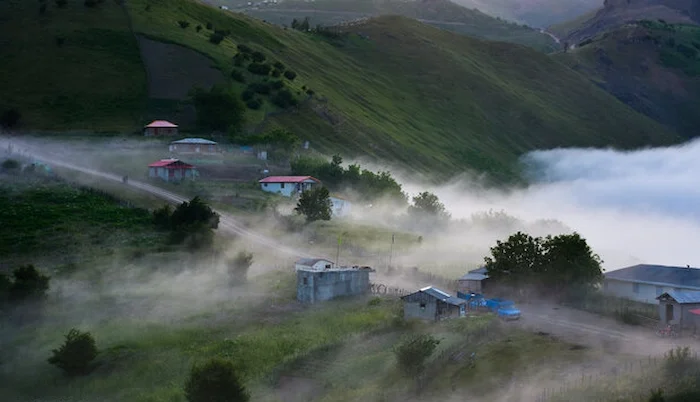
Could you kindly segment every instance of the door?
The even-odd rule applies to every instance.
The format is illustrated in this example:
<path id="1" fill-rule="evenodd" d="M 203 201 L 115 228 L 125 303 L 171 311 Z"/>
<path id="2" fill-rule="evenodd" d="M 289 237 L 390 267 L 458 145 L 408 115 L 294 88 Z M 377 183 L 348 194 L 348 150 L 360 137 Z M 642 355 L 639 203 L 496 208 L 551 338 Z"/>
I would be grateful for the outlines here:
<path id="1" fill-rule="evenodd" d="M 673 304 L 668 303 L 667 305 L 666 303 L 666 321 L 667 323 L 673 321 L 674 319 L 674 308 Z"/>

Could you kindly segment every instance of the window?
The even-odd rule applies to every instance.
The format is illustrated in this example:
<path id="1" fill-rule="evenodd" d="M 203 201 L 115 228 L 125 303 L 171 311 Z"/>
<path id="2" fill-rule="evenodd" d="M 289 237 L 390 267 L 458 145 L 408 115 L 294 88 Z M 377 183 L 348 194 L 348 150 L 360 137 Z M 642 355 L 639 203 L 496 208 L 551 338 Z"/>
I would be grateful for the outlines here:
<path id="1" fill-rule="evenodd" d="M 634 283 L 633 286 L 633 293 L 638 294 L 639 292 L 639 285 L 638 283 Z"/>
<path id="2" fill-rule="evenodd" d="M 268 186 L 268 183 L 263 183 L 263 186 L 266 187 Z"/>
<path id="3" fill-rule="evenodd" d="M 422 302 L 420 304 L 420 308 L 421 310 L 425 310 L 426 306 L 426 303 Z"/>
<path id="4" fill-rule="evenodd" d="M 663 293 L 663 287 L 661 286 L 656 286 L 656 295 L 659 296 Z"/>
<path id="5" fill-rule="evenodd" d="M 303 283 L 304 285 L 308 285 L 308 278 L 304 277 L 303 279 Z"/>
<path id="6" fill-rule="evenodd" d="M 280 188 L 285 188 L 285 183 L 281 183 L 280 186 Z"/>

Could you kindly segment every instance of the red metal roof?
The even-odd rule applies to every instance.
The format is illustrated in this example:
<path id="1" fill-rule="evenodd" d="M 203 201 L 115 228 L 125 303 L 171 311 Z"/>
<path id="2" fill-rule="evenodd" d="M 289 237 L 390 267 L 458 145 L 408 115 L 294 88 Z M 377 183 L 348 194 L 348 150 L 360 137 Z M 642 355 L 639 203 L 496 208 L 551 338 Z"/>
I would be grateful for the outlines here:
<path id="1" fill-rule="evenodd" d="M 175 128 L 179 127 L 177 125 L 167 121 L 163 120 L 156 120 L 144 127 L 151 128 L 149 127 L 162 128 Z"/>
<path id="2" fill-rule="evenodd" d="M 156 167 L 177 168 L 193 168 L 194 166 L 188 164 L 181 161 L 177 159 L 164 159 L 159 161 L 152 163 L 147 166 L 152 167 Z"/>
<path id="3" fill-rule="evenodd" d="M 321 181 L 311 176 L 270 176 L 258 181 L 261 183 L 300 183 L 310 179 L 319 183 Z"/>
<path id="4" fill-rule="evenodd" d="M 691 314 L 698 315 L 700 315 L 700 308 L 698 309 L 692 309 L 688 310 Z"/>

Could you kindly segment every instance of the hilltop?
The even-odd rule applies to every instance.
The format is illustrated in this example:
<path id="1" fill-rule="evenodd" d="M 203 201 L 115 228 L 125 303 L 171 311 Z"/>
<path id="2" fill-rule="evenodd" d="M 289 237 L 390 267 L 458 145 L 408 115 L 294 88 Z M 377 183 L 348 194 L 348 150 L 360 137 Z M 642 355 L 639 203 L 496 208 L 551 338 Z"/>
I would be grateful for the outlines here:
<path id="1" fill-rule="evenodd" d="M 280 3 L 255 3 L 251 6 L 245 5 L 234 9 L 256 17 L 284 25 L 290 25 L 293 19 L 301 20 L 308 16 L 312 25 L 336 25 L 359 19 L 384 15 L 399 15 L 415 19 L 430 25 L 458 33 L 490 40 L 502 41 L 526 45 L 545 52 L 550 52 L 560 48 L 554 39 L 536 29 L 510 21 L 488 15 L 476 9 L 468 9 L 448 0 L 416 0 L 412 1 L 394 0 L 321 0 L 310 2 L 298 0 L 291 0 Z M 231 2 L 226 0 L 209 0 L 216 4 L 226 4 Z"/>
<path id="2" fill-rule="evenodd" d="M 700 27 L 693 25 L 669 24 L 660 22 L 644 21 L 619 28 L 583 42 L 582 47 L 557 55 L 559 59 L 587 76 L 606 90 L 636 110 L 672 128 L 688 138 L 697 136 L 700 119 L 697 112 L 700 101 Z"/>
<path id="3" fill-rule="evenodd" d="M 154 117 L 177 120 L 185 131 L 197 131 L 187 93 L 193 87 L 224 83 L 240 94 L 247 89 L 261 103 L 247 112 L 247 130 L 258 132 L 276 127 L 291 129 L 323 153 L 339 152 L 348 157 L 360 156 L 401 167 L 414 174 L 429 173 L 430 178 L 442 180 L 470 168 L 506 177 L 515 175 L 517 158 L 528 150 L 566 146 L 615 146 L 624 148 L 668 144 L 678 140 L 674 134 L 632 110 L 555 59 L 524 46 L 480 40 L 438 29 L 404 17 L 380 17 L 330 32 L 301 32 L 272 25 L 240 14 L 226 12 L 189 0 L 130 0 L 125 9 L 113 2 L 102 2 L 90 9 L 75 1 L 60 9 L 51 4 L 42 14 L 36 4 L 17 0 L 0 2 L 0 35 L 11 58 L 0 66 L 0 109 L 15 108 L 21 115 L 24 129 L 140 132 L 141 125 Z M 278 63 L 295 74 L 293 79 L 264 77 L 249 72 L 248 61 L 239 63 L 234 60 L 240 46 L 259 52 L 267 66 Z M 275 81 L 299 102 L 295 108 L 279 109 L 268 94 Z M 219 44 L 211 43 L 212 36 L 220 36 Z"/>
<path id="4" fill-rule="evenodd" d="M 573 20 L 548 28 L 561 37 L 562 41 L 575 44 L 594 37 L 600 33 L 620 27 L 627 23 L 631 23 L 641 20 L 661 20 L 666 23 L 695 24 L 700 23 L 700 1 L 694 0 L 676 0 L 672 1 L 658 0 L 606 0 L 601 8 L 578 17 Z"/>
<path id="5" fill-rule="evenodd" d="M 468 8 L 476 8 L 490 15 L 496 16 L 525 23 L 531 26 L 542 28 L 569 20 L 599 7 L 602 0 L 455 0 L 456 3 Z"/>

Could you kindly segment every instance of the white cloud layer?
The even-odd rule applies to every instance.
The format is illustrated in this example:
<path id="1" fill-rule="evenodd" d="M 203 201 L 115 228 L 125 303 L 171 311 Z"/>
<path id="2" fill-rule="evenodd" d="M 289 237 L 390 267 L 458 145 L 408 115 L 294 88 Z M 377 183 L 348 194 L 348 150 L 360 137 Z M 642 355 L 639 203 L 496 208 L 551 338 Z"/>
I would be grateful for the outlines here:
<path id="1" fill-rule="evenodd" d="M 445 204 L 455 218 L 468 218 L 473 213 L 491 209 L 502 210 L 525 220 L 546 219 L 557 219 L 585 237 L 591 246 L 603 259 L 605 269 L 611 270 L 638 263 L 700 266 L 700 139 L 677 147 L 656 148 L 627 152 L 596 149 L 558 149 L 532 152 L 523 158 L 536 182 L 527 189 L 509 192 L 490 190 L 473 190 L 474 186 L 461 182 L 432 189 Z M 404 188 L 412 195 L 424 189 L 407 183 Z"/>

